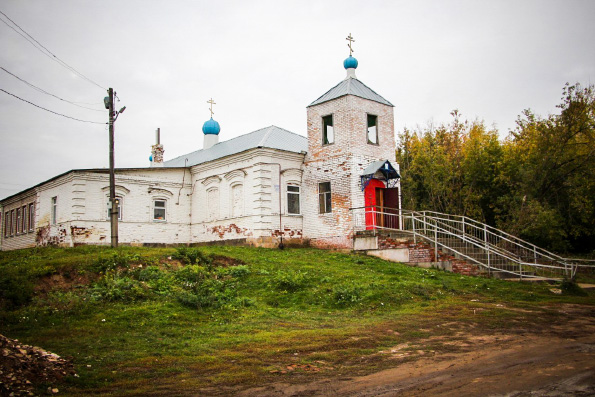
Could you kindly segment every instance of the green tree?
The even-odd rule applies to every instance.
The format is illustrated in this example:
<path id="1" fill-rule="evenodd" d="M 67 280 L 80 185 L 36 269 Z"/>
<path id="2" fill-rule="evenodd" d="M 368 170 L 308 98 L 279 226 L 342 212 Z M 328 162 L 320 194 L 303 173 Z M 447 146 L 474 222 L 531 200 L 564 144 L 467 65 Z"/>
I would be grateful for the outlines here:
<path id="1" fill-rule="evenodd" d="M 595 100 L 594 87 L 581 88 L 579 84 L 571 86 L 567 84 L 564 89 L 560 113 L 543 118 L 526 109 L 517 121 L 517 127 L 509 137 L 506 160 L 507 170 L 503 178 L 512 188 L 511 197 L 506 198 L 506 209 L 501 215 L 501 226 L 516 232 L 522 237 L 559 251 L 591 251 L 595 249 Z"/>
<path id="2" fill-rule="evenodd" d="M 452 111 L 453 121 L 447 124 L 420 128 L 414 132 L 406 129 L 399 136 L 397 159 L 401 167 L 404 208 L 419 210 L 430 210 L 468 216 L 500 228 L 543 247 L 558 251 L 593 252 L 595 248 L 595 90 L 593 86 L 583 88 L 578 84 L 572 86 L 567 84 L 564 89 L 559 113 L 543 118 L 526 109 L 517 120 L 517 128 L 501 143 L 497 129 L 488 130 L 482 121 L 462 121 L 459 111 Z"/>
<path id="3" fill-rule="evenodd" d="M 502 153 L 496 129 L 488 131 L 483 122 L 461 121 L 459 112 L 455 110 L 451 113 L 454 120 L 450 123 L 440 125 L 436 128 L 429 126 L 414 133 L 406 129 L 399 137 L 400 142 L 397 152 L 397 159 L 401 167 L 404 206 L 411 209 L 426 210 L 465 215 L 492 223 L 495 216 L 494 204 L 501 190 L 495 182 L 498 168 Z"/>

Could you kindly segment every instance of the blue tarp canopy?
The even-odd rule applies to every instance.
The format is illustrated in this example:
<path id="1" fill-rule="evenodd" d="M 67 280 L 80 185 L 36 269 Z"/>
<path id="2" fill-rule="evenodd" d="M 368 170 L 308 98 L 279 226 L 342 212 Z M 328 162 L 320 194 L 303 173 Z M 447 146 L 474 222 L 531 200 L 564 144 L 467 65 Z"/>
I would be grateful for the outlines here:
<path id="1" fill-rule="evenodd" d="M 361 177 L 361 187 L 362 191 L 366 188 L 370 181 L 373 179 L 385 180 L 387 184 L 387 187 L 395 187 L 400 177 L 399 173 L 396 170 L 388 160 L 379 160 L 371 163 L 365 168 Z"/>

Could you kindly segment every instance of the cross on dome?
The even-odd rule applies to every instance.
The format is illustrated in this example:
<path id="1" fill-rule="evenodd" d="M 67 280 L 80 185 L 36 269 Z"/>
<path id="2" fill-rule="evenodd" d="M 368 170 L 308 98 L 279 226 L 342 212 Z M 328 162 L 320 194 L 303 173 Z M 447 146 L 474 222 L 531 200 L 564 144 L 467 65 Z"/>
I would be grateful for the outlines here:
<path id="1" fill-rule="evenodd" d="M 211 119 L 214 113 L 212 109 L 214 103 L 215 104 L 216 104 L 212 98 L 206 102 L 210 104 L 210 110 L 209 108 L 211 115 Z"/>
<path id="2" fill-rule="evenodd" d="M 348 42 L 347 46 L 348 45 L 350 52 L 349 56 L 350 55 L 351 57 L 354 50 L 352 48 L 352 42 L 356 42 L 355 41 L 351 35 L 351 33 L 349 33 L 348 37 L 346 39 Z"/>

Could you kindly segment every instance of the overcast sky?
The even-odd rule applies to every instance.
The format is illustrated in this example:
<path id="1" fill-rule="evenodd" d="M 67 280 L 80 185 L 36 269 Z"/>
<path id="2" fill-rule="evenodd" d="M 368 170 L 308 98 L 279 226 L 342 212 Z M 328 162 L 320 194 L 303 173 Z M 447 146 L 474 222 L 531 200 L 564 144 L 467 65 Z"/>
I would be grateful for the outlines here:
<path id="1" fill-rule="evenodd" d="M 2 0 L 0 10 L 56 56 L 100 86 L 89 83 L 39 51 L 7 25 L 19 30 L 0 14 L 0 50 L 1 68 L 65 100 L 92 104 L 86 106 L 100 111 L 86 110 L 37 91 L 0 69 L 0 88 L 47 109 L 78 119 L 105 123 L 108 115 L 102 103 L 108 87 L 114 87 L 120 100 L 116 108 L 128 107 L 116 122 L 116 167 L 146 167 L 157 126 L 161 128 L 166 160 L 203 148 L 202 123 L 210 118 L 208 99 L 215 99 L 214 118 L 221 124 L 221 142 L 272 124 L 306 136 L 306 106 L 346 77 L 342 62 L 349 54 L 345 39 L 350 32 L 356 40 L 353 46 L 359 65 L 356 77 L 395 105 L 395 131 L 449 121 L 452 109 L 459 109 L 465 119 L 483 119 L 489 127 L 496 126 L 504 138 L 523 109 L 530 108 L 543 117 L 556 112 L 565 82 L 587 84 L 595 82 L 595 0 L 539 1 L 372 1 L 306 1 L 228 1 Z M 106 124 L 83 123 L 48 113 L 0 91 L 0 197 L 6 197 L 71 169 L 108 167 L 108 133 Z"/>

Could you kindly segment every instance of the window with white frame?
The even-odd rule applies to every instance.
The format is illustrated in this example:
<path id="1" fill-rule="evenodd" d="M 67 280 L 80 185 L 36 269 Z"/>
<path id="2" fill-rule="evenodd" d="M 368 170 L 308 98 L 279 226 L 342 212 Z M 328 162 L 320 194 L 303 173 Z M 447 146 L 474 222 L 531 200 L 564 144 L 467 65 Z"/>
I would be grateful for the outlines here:
<path id="1" fill-rule="evenodd" d="M 10 212 L 8 211 L 6 211 L 4 215 L 4 236 L 7 237 L 10 235 Z"/>
<path id="2" fill-rule="evenodd" d="M 22 212 L 21 208 L 17 208 L 16 211 L 16 233 L 17 235 L 21 233 L 22 221 Z"/>
<path id="3" fill-rule="evenodd" d="M 331 199 L 331 182 L 323 182 L 319 184 L 319 213 L 323 214 L 324 213 L 328 213 L 332 212 Z"/>
<path id="4" fill-rule="evenodd" d="M 300 187 L 296 185 L 287 185 L 287 213 L 293 215 L 297 215 L 301 214 L 300 203 Z"/>
<path id="5" fill-rule="evenodd" d="M 57 221 L 57 204 L 58 206 L 57 200 L 57 196 L 55 196 L 51 198 L 51 223 L 52 225 L 56 225 Z"/>
<path id="6" fill-rule="evenodd" d="M 166 207 L 167 201 L 162 199 L 154 199 L 153 202 L 153 219 L 154 221 L 158 221 L 165 222 L 166 220 Z"/>
<path id="7" fill-rule="evenodd" d="M 35 223 L 35 207 L 33 203 L 29 204 L 29 231 L 34 231 Z"/>
<path id="8" fill-rule="evenodd" d="M 28 230 L 27 225 L 28 227 L 27 216 L 27 206 L 25 205 L 23 206 L 22 207 L 22 225 L 21 227 L 22 233 L 27 233 Z"/>
<path id="9" fill-rule="evenodd" d="M 13 236 L 14 236 L 15 232 L 15 212 L 13 208 L 10 212 L 10 235 Z"/>
<path id="10" fill-rule="evenodd" d="M 115 200 L 115 204 L 114 204 L 117 209 L 117 218 L 120 222 L 122 219 L 122 203 L 123 201 L 121 197 L 116 197 Z M 106 213 L 107 220 L 110 220 L 111 212 L 111 208 L 109 204 L 109 196 L 107 199 L 107 215 Z"/>

